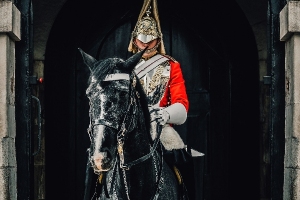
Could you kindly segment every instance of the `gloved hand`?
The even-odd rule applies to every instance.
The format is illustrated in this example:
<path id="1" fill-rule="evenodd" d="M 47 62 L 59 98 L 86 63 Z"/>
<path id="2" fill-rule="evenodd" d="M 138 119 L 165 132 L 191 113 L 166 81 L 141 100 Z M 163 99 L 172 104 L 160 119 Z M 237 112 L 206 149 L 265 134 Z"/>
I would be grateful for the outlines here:
<path id="1" fill-rule="evenodd" d="M 159 125 L 163 125 L 167 123 L 178 124 L 178 125 L 182 124 L 186 121 L 187 115 L 187 113 L 185 107 L 180 103 L 176 103 L 169 106 L 164 108 L 164 107 L 153 106 L 149 107 L 149 110 L 151 118 L 151 122 L 155 120 L 156 120 L 161 124 Z"/>
<path id="2" fill-rule="evenodd" d="M 150 107 L 149 108 L 150 115 L 151 119 L 151 122 L 155 120 L 161 125 L 165 125 L 169 119 L 170 117 L 169 113 L 162 107 L 152 106 Z"/>

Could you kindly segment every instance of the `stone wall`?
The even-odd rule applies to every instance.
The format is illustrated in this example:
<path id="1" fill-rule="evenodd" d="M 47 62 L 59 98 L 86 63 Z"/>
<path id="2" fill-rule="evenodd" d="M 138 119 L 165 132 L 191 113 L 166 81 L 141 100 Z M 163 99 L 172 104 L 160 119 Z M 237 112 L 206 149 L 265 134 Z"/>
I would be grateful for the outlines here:
<path id="1" fill-rule="evenodd" d="M 280 14 L 280 39 L 286 43 L 285 48 L 285 125 L 285 150 L 284 171 L 283 200 L 289 200 L 300 199 L 300 56 L 300 1 L 289 1 Z"/>
<path id="2" fill-rule="evenodd" d="M 0 200 L 17 200 L 17 181 L 16 177 L 17 169 L 15 143 L 16 131 L 15 114 L 15 41 L 20 40 L 20 13 L 11 1 L 0 1 L 0 73 Z"/>

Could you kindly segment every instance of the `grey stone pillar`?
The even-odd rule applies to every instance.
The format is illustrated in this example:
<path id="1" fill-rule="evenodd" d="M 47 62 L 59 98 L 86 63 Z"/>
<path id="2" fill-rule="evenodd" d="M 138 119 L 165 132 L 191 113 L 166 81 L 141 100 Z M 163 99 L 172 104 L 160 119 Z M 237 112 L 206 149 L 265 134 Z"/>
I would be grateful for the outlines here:
<path id="1" fill-rule="evenodd" d="M 15 142 L 16 133 L 15 120 L 15 48 L 15 41 L 20 40 L 20 13 L 17 8 L 13 5 L 12 1 L 0 1 L 0 73 L 0 200 L 17 200 L 17 185 L 16 174 L 17 172 Z"/>
<path id="2" fill-rule="evenodd" d="M 280 13 L 280 40 L 285 42 L 285 118 L 285 148 L 284 171 L 284 181 L 283 192 L 284 190 L 283 199 L 286 200 L 300 200 L 300 1 L 288 1 L 287 5 L 283 9 Z"/>

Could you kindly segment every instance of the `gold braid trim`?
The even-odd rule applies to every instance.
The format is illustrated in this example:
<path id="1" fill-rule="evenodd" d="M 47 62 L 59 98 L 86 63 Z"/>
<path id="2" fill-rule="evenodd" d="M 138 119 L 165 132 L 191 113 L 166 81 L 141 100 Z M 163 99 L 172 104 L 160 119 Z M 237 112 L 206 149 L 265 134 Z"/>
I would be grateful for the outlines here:
<path id="1" fill-rule="evenodd" d="M 144 79 L 142 78 L 141 77 L 140 82 L 144 90 L 145 91 L 146 91 L 145 88 Z"/>
<path id="2" fill-rule="evenodd" d="M 161 65 L 159 66 L 158 66 L 156 71 L 154 75 L 152 77 L 151 81 L 150 81 L 148 89 L 149 89 L 148 94 L 154 90 L 158 84 L 160 80 L 165 67 Z"/>

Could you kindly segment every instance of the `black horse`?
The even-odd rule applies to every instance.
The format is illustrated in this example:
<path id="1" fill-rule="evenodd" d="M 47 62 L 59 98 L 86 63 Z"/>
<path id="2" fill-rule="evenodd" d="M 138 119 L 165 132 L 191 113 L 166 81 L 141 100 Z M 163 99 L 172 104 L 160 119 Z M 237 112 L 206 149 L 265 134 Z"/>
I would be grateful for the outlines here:
<path id="1" fill-rule="evenodd" d="M 84 63 L 89 67 L 90 71 L 89 85 L 86 92 L 90 105 L 90 125 L 88 130 L 90 138 L 91 144 L 89 151 L 89 163 L 90 167 L 97 176 L 96 183 L 92 186 L 89 180 L 86 180 L 86 186 L 91 187 L 93 191 L 92 199 L 112 199 L 151 200 L 155 199 L 166 200 L 172 200 L 181 199 L 179 189 L 180 182 L 173 170 L 165 162 L 162 158 L 162 154 L 161 145 L 158 138 L 152 141 L 150 134 L 150 117 L 146 97 L 138 79 L 134 72 L 134 68 L 142 56 L 143 52 L 137 53 L 125 61 L 119 58 L 110 58 L 103 60 L 97 60 L 79 49 L 83 57 Z"/>

